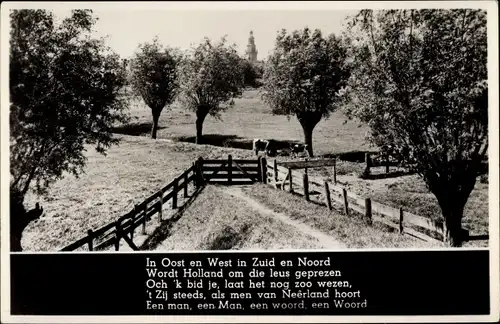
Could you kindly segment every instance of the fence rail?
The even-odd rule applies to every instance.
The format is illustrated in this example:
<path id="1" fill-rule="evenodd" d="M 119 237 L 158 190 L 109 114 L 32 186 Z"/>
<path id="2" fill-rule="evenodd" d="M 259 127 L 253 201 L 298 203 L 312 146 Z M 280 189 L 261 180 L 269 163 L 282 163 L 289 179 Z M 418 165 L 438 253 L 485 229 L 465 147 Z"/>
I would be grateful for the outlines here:
<path id="1" fill-rule="evenodd" d="M 423 240 L 431 242 L 441 242 L 445 240 L 445 230 L 443 224 L 432 219 L 414 214 L 407 211 L 402 208 L 396 208 L 373 201 L 369 198 L 365 198 L 348 191 L 343 187 L 338 185 L 335 176 L 333 184 L 318 178 L 310 177 L 307 173 L 307 167 L 315 167 L 316 164 L 306 163 L 291 163 L 279 165 L 276 160 L 267 162 L 267 171 L 266 175 L 268 183 L 279 189 L 302 194 L 306 200 L 310 200 L 319 195 L 323 196 L 324 201 L 316 201 L 326 206 L 331 210 L 333 201 L 343 207 L 344 214 L 349 215 L 351 209 L 363 215 L 370 224 L 373 220 L 381 222 L 388 226 L 395 228 L 401 233 L 405 233 Z M 469 232 L 463 229 L 464 241 L 469 240 Z M 326 164 L 335 166 L 335 163 L 320 161 L 317 165 Z M 302 166 L 306 172 L 301 172 L 296 169 Z M 482 239 L 489 239 L 487 236 Z"/>

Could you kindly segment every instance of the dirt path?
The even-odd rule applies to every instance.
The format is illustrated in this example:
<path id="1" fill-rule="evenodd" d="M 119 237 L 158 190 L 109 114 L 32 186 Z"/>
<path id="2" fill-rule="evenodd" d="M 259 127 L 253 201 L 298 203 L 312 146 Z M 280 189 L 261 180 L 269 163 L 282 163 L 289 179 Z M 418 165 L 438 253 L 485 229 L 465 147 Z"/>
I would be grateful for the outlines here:
<path id="1" fill-rule="evenodd" d="M 293 226 L 302 232 L 316 238 L 323 247 L 327 249 L 332 249 L 347 248 L 344 244 L 339 242 L 332 237 L 305 224 L 295 220 L 284 214 L 276 212 L 263 205 L 259 202 L 248 196 L 237 186 L 229 186 L 224 188 L 224 193 L 240 199 L 244 201 L 252 208 L 262 214 L 266 214 L 279 220 L 286 224 Z"/>

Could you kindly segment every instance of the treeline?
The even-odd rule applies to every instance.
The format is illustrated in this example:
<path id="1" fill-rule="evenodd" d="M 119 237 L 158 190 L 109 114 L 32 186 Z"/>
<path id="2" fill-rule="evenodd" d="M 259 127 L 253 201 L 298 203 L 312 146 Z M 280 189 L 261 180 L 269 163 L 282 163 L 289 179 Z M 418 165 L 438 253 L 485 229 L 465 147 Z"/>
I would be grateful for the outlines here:
<path id="1" fill-rule="evenodd" d="M 349 19 L 347 29 L 340 35 L 323 35 L 320 30 L 303 29 L 290 32 L 283 30 L 277 36 L 274 50 L 260 70 L 240 57 L 233 45 L 228 45 L 223 37 L 218 43 L 207 39 L 185 53 L 163 45 L 157 39 L 140 45 L 130 62 L 130 83 L 133 94 L 140 97 L 151 108 L 153 123 L 151 135 L 155 139 L 161 112 L 176 100 L 196 114 L 196 143 L 202 142 L 203 123 L 207 116 L 219 117 L 224 110 L 231 108 L 246 86 L 261 86 L 262 97 L 274 114 L 296 116 L 303 129 L 309 155 L 313 156 L 312 136 L 315 126 L 337 109 L 367 125 L 370 130 L 368 140 L 379 148 L 382 153 L 410 165 L 421 175 L 441 206 L 449 242 L 453 246 L 461 246 L 461 224 L 465 204 L 473 188 L 488 146 L 488 109 L 486 13 L 480 10 L 453 9 L 449 10 L 363 10 Z M 93 144 L 101 154 L 118 142 L 111 132 L 113 123 L 127 121 L 127 102 L 122 94 L 127 82 L 126 63 L 106 47 L 103 40 L 91 37 L 91 29 L 96 20 L 90 10 L 76 10 L 60 24 L 56 25 L 52 13 L 42 10 L 13 10 L 11 14 L 10 73 L 11 206 L 18 206 L 19 215 L 11 215 L 11 225 L 17 222 L 11 245 L 20 249 L 20 236 L 29 219 L 22 206 L 25 194 L 30 187 L 41 194 L 66 171 L 78 175 L 85 165 L 84 145 Z"/>

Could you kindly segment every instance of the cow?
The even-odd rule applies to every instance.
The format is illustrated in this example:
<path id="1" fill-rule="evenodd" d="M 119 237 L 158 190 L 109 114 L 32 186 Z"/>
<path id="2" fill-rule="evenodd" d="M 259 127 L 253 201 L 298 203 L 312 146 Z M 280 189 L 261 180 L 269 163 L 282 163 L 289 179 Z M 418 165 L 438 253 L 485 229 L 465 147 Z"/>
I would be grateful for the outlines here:
<path id="1" fill-rule="evenodd" d="M 254 139 L 253 142 L 253 150 L 257 156 L 259 151 L 264 151 L 267 145 L 267 141 L 260 139 Z"/>
<path id="2" fill-rule="evenodd" d="M 307 144 L 291 144 L 291 150 L 292 156 L 298 156 L 302 154 L 303 152 L 308 158 L 309 156 L 308 152 L 307 148 L 308 148 Z"/>
<path id="3" fill-rule="evenodd" d="M 274 140 L 254 139 L 253 144 L 253 150 L 257 156 L 259 151 L 264 151 L 266 155 L 273 156 L 275 156 L 277 152 L 276 146 L 276 142 Z"/>

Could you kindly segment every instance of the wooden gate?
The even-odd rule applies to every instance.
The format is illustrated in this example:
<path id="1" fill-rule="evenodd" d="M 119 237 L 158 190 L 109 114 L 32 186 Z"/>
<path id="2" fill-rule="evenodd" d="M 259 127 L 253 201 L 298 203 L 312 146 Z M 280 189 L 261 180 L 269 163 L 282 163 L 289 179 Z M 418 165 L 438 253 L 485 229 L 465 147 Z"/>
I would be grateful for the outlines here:
<path id="1" fill-rule="evenodd" d="M 253 183 L 262 181 L 262 167 L 263 163 L 261 159 L 257 160 L 243 159 L 235 159 L 233 160 L 231 155 L 229 155 L 227 160 L 206 160 L 200 159 L 199 162 L 202 166 L 202 172 L 205 183 L 213 184 L 232 185 L 253 184 Z"/>

